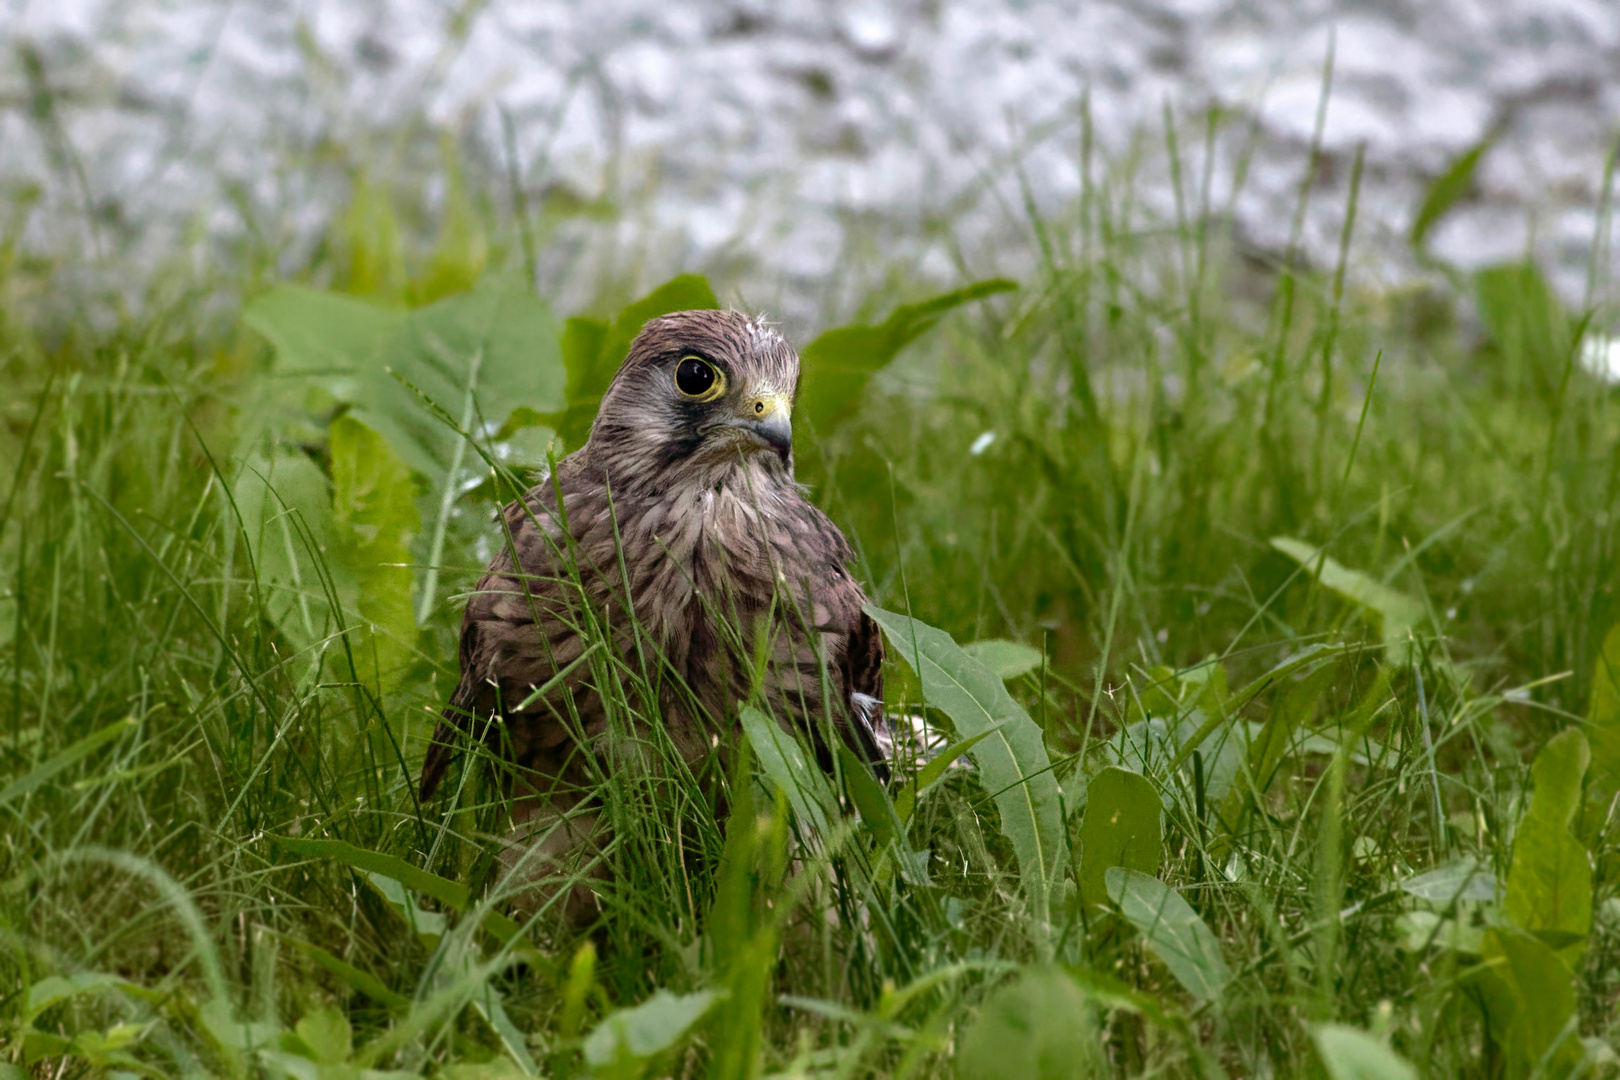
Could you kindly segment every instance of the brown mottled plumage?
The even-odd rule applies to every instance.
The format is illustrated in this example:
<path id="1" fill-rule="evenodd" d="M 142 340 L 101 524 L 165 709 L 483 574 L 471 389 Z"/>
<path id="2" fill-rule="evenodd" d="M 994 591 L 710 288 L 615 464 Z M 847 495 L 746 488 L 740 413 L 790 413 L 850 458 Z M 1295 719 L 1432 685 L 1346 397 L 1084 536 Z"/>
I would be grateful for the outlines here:
<path id="1" fill-rule="evenodd" d="M 517 770 L 515 822 L 549 822 L 542 855 L 560 853 L 598 830 L 593 810 L 580 806 L 591 783 L 582 748 L 604 760 L 611 754 L 605 706 L 593 686 L 593 660 L 567 670 L 593 640 L 606 636 L 626 664 L 640 664 L 657 687 L 657 703 L 631 701 L 641 715 L 655 715 L 689 765 L 704 759 L 752 686 L 756 656 L 767 658 L 760 696 L 780 724 L 808 733 L 825 768 L 830 766 L 828 730 L 882 771 L 872 727 L 880 722 L 882 644 L 875 626 L 863 612 L 864 592 L 845 567 L 853 552 L 836 526 L 804 497 L 793 478 L 789 416 L 799 377 L 799 358 L 784 339 L 759 319 L 734 312 L 692 310 L 647 322 L 605 394 L 588 442 L 502 514 L 506 541 L 466 605 L 460 648 L 461 673 L 422 767 L 421 796 L 432 796 L 452 759 L 457 729 L 478 734 Z M 568 673 L 543 697 L 533 693 L 565 669 Z M 683 392 L 703 384 L 705 366 L 713 377 L 705 395 Z"/>

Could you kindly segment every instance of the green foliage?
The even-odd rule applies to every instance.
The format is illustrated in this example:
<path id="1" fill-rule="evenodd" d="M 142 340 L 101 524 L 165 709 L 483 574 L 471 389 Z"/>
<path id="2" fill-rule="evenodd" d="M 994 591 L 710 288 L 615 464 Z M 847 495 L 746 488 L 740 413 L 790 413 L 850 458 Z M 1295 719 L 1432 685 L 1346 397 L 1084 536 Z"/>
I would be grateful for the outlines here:
<path id="1" fill-rule="evenodd" d="M 1422 603 L 1361 572 L 1349 569 L 1331 557 L 1300 541 L 1284 537 L 1274 537 L 1270 542 L 1272 547 L 1293 559 L 1324 586 L 1357 605 L 1378 621 L 1388 657 L 1392 664 L 1402 663 L 1408 654 L 1407 643 L 1426 617 Z"/>
<path id="2" fill-rule="evenodd" d="M 1041 666 L 1043 658 L 1041 651 L 1022 643 L 1000 639 L 987 639 L 969 643 L 961 647 L 967 655 L 1005 680 L 1011 680 L 1036 670 Z"/>
<path id="3" fill-rule="evenodd" d="M 890 364 L 906 345 L 918 338 L 954 308 L 996 294 L 1016 290 L 1017 284 L 1011 281 L 999 278 L 982 281 L 919 303 L 898 306 L 883 323 L 875 325 L 852 325 L 826 331 L 801 350 L 801 387 L 796 405 L 797 415 L 807 421 L 811 431 L 824 436 L 850 415 L 870 377 Z"/>
<path id="4" fill-rule="evenodd" d="M 1096 1007 L 1076 983 L 1061 971 L 1036 967 L 986 998 L 971 1026 L 964 1033 L 956 1073 L 966 1080 L 1081 1080 L 1103 1074 L 1106 1068 L 1097 1032 Z"/>
<path id="5" fill-rule="evenodd" d="M 1568 729 L 1549 741 L 1536 757 L 1533 769 L 1533 792 L 1529 810 L 1516 831 L 1512 862 L 1506 882 L 1504 914 L 1523 930 L 1533 932 L 1573 963 L 1579 956 L 1592 925 L 1593 905 L 1592 873 L 1586 850 L 1569 830 L 1582 799 L 1582 783 L 1591 757 L 1585 736 L 1578 729 Z"/>
<path id="6" fill-rule="evenodd" d="M 1529 1077 L 1550 1072 L 1554 1075 L 1564 1075 L 1579 1062 L 1583 1052 L 1575 1029 L 1576 994 L 1573 974 L 1554 949 L 1531 934 L 1511 927 L 1497 927 L 1486 930 L 1484 953 L 1486 964 L 1480 972 L 1481 995 L 1497 1041 L 1504 1047 L 1510 1076 Z"/>
<path id="7" fill-rule="evenodd" d="M 335 421 L 330 430 L 331 471 L 333 484 L 332 528 L 337 561 L 349 569 L 358 594 L 355 606 L 369 633 L 352 643 L 360 658 L 358 667 L 378 688 L 392 688 L 412 658 L 417 625 L 411 607 L 411 540 L 420 527 L 410 472 L 381 436 L 349 415 Z"/>
<path id="8" fill-rule="evenodd" d="M 1079 877 L 1081 898 L 1087 905 L 1106 905 L 1109 893 L 1105 877 L 1108 868 L 1122 867 L 1150 875 L 1157 874 L 1161 858 L 1160 797 L 1152 783 L 1139 774 L 1110 766 L 1097 773 L 1088 784 L 1086 805 L 1080 828 L 1080 860 Z"/>
<path id="9" fill-rule="evenodd" d="M 676 1045 L 712 1008 L 718 997 L 713 990 L 678 996 L 660 990 L 638 1006 L 617 1011 L 604 1018 L 583 1044 L 584 1058 L 601 1080 L 637 1080 L 646 1074 L 656 1058 Z"/>
<path id="10" fill-rule="evenodd" d="M 1206 923 L 1178 893 L 1153 876 L 1124 866 L 1113 866 L 1105 873 L 1107 894 L 1127 919 L 1145 939 L 1149 949 L 1193 996 L 1204 1002 L 1215 1001 L 1232 978 L 1217 939 Z"/>
<path id="11" fill-rule="evenodd" d="M 1010 696 L 1000 678 L 963 652 L 948 634 L 916 620 L 868 604 L 865 611 L 879 624 L 891 646 L 891 654 L 899 657 L 918 675 L 926 701 L 949 717 L 959 735 L 965 738 L 991 733 L 970 750 L 984 786 L 1000 812 L 1002 829 L 1016 853 L 1024 886 L 1036 910 L 1042 910 L 1062 876 L 1066 855 L 1060 797 L 1039 728 Z"/>
<path id="12" fill-rule="evenodd" d="M 1418 1074 L 1408 1063 L 1375 1038 L 1354 1028 L 1336 1024 L 1323 1024 L 1313 1027 L 1311 1033 L 1321 1060 L 1331 1080 L 1416 1080 Z"/>
<path id="13" fill-rule="evenodd" d="M 1538 268 L 1533 263 L 1523 262 L 1488 267 L 1473 275 L 1478 312 L 1485 326 L 1499 368 L 1498 376 L 1510 390 L 1534 394 L 1551 403 L 1563 394 L 1573 363 L 1577 338 L 1567 313 Z"/>
<path id="14" fill-rule="evenodd" d="M 1113 162 L 1092 170 L 1074 214 L 1030 218 L 1032 271 L 1015 294 L 987 282 L 906 306 L 912 282 L 852 249 L 823 308 L 894 313 L 876 324 L 831 329 L 806 349 L 800 477 L 848 537 L 887 640 L 886 709 L 901 749 L 889 788 L 845 753 L 824 773 L 804 738 L 753 707 L 699 769 L 672 752 L 663 722 L 670 672 L 597 646 L 582 664 L 604 685 L 610 755 L 584 757 L 586 811 L 607 821 L 602 848 L 556 877 L 592 898 L 589 927 L 510 901 L 506 778 L 478 745 L 444 799 L 420 807 L 413 793 L 427 731 L 456 672 L 459 595 L 498 542 L 489 515 L 549 452 L 576 448 L 633 334 L 650 314 L 717 302 L 706 280 L 684 275 L 608 319 L 554 319 L 529 282 L 568 279 L 570 297 L 591 293 L 596 262 L 557 269 L 569 245 L 535 251 L 518 281 L 497 209 L 525 199 L 525 180 L 493 193 L 446 157 L 442 199 L 357 168 L 351 214 L 293 276 L 337 291 L 275 285 L 290 252 L 262 250 L 248 279 L 126 282 L 113 318 L 44 319 L 25 259 L 10 260 L 0 347 L 0 1048 L 0 1075 L 445 1076 L 1371 1076 L 1546 1077 L 1597 1073 L 1620 1032 L 1614 1013 L 1617 744 L 1615 545 L 1620 398 L 1573 362 L 1581 326 L 1529 265 L 1501 267 L 1417 294 L 1235 257 L 1230 233 L 1206 206 L 1168 224 Z M 516 232 L 601 228 L 549 188 Z M 1467 180 L 1463 161 L 1431 193 L 1413 239 L 1423 244 Z M 611 265 L 588 311 L 614 312 L 629 269 Z M 1486 331 L 1480 344 L 1432 313 L 1472 305 Z M 1573 732 L 1549 739 L 1551 718 L 1585 715 L 1590 767 Z M 253 295 L 240 329 L 205 295 Z M 769 295 L 716 263 L 720 295 Z"/>

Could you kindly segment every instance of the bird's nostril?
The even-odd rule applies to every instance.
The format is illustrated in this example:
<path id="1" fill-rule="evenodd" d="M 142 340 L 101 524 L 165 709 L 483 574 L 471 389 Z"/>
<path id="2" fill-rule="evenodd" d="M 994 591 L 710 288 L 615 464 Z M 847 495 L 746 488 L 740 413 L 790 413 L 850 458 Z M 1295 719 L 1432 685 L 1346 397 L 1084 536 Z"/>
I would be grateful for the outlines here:
<path id="1" fill-rule="evenodd" d="M 756 414 L 761 414 L 765 411 L 765 407 L 763 401 L 756 401 L 755 406 Z"/>

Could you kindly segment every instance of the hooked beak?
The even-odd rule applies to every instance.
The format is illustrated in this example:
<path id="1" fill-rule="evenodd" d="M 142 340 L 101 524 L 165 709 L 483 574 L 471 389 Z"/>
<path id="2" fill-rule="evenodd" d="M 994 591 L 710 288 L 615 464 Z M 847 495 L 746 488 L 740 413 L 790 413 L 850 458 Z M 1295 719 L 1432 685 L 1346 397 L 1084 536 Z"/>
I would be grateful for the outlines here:
<path id="1" fill-rule="evenodd" d="M 765 394 L 747 397 L 739 414 L 733 419 L 725 421 L 726 425 L 742 429 L 755 436 L 776 452 L 782 462 L 787 463 L 792 452 L 791 399 L 785 394 Z"/>

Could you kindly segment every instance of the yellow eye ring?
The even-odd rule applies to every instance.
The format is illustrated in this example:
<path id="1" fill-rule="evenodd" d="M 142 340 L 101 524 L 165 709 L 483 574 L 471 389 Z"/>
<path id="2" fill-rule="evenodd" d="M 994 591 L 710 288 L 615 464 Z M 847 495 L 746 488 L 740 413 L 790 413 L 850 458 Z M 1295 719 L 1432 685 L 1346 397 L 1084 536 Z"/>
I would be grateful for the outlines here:
<path id="1" fill-rule="evenodd" d="M 726 390 L 726 380 L 723 371 L 698 356 L 688 355 L 680 360 L 675 369 L 674 380 L 678 392 L 687 399 L 699 402 L 708 402 L 720 397 Z"/>

